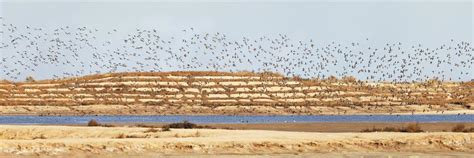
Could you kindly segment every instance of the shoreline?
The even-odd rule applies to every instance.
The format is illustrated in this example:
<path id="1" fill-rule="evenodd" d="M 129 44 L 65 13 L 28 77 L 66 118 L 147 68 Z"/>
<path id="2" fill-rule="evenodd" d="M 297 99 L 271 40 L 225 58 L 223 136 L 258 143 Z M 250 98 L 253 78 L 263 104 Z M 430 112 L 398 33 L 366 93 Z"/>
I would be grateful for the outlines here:
<path id="1" fill-rule="evenodd" d="M 474 153 L 474 133 L 433 132 L 421 133 L 380 132 L 364 133 L 345 132 L 341 133 L 300 132 L 286 131 L 251 130 L 200 129 L 173 129 L 169 131 L 151 130 L 154 128 L 130 127 L 84 127 L 62 126 L 34 126 L 0 125 L 0 142 L 0 155 L 11 156 L 32 156 L 39 157 L 44 156 L 87 155 L 91 154 L 96 157 L 102 157 L 109 154 L 146 156 L 150 154 L 155 155 L 244 155 L 248 154 L 257 155 L 274 155 L 283 154 L 302 155 L 315 153 L 319 154 L 331 152 L 372 152 L 401 154 L 406 152 L 413 153 L 437 152 L 444 153 L 461 153 L 467 155 Z"/>
<path id="2" fill-rule="evenodd" d="M 426 112 L 396 112 L 392 113 L 386 112 L 377 112 L 371 113 L 363 112 L 345 113 L 347 114 L 335 113 L 301 113 L 297 114 L 293 113 L 280 113 L 276 114 L 270 113 L 271 114 L 253 113 L 249 113 L 229 114 L 223 113 L 225 114 L 217 113 L 183 113 L 165 114 L 161 113 L 153 114 L 139 114 L 133 113 L 125 114 L 116 114 L 112 113 L 108 114 L 99 113 L 95 114 L 76 114 L 72 113 L 58 114 L 54 114 L 20 113 L 14 114 L 16 113 L 1 113 L 0 116 L 309 116 L 343 116 L 347 115 L 349 116 L 354 115 L 352 116 L 365 115 L 377 115 L 381 116 L 394 115 L 474 115 L 474 109 L 465 109 L 463 110 L 449 110 L 441 112 L 430 111 Z"/>
<path id="3" fill-rule="evenodd" d="M 308 122 L 286 123 L 214 123 L 200 123 L 196 125 L 205 126 L 217 129 L 244 130 L 254 130 L 277 131 L 306 132 L 338 133 L 352 132 L 357 133 L 361 133 L 361 131 L 365 129 L 380 128 L 390 127 L 397 128 L 404 127 L 411 124 L 418 124 L 423 131 L 428 132 L 449 132 L 457 125 L 461 124 L 465 126 L 465 128 L 474 128 L 474 122 Z M 169 123 L 134 122 L 135 123 L 124 122 L 119 123 L 104 123 L 103 125 L 114 127 L 153 127 L 160 128 Z M 32 127 L 37 126 L 52 127 L 56 126 L 73 127 L 88 127 L 86 122 L 83 124 L 0 124 L 0 126 L 17 126 Z"/>

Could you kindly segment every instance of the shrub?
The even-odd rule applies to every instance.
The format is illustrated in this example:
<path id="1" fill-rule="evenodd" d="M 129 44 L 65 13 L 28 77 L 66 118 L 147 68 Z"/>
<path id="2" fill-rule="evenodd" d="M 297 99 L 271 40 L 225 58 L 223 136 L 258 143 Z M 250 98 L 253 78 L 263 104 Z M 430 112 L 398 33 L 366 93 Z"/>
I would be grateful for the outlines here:
<path id="1" fill-rule="evenodd" d="M 369 129 L 369 128 L 361 130 L 361 132 L 374 132 L 379 130 L 381 129 L 376 129 L 375 127 L 371 129 Z"/>
<path id="2" fill-rule="evenodd" d="M 40 134 L 42 135 L 32 138 L 35 139 L 48 139 L 43 135 L 45 134 Z"/>
<path id="3" fill-rule="evenodd" d="M 189 129 L 202 128 L 215 129 L 214 127 L 208 126 L 207 125 L 203 126 L 198 125 L 190 122 L 188 121 L 182 121 L 184 122 L 177 123 L 173 123 L 162 126 L 162 128 L 180 128 Z"/>
<path id="4" fill-rule="evenodd" d="M 158 132 L 158 130 L 154 128 L 150 128 L 145 131 L 143 132 L 146 133 L 153 133 Z"/>
<path id="5" fill-rule="evenodd" d="M 170 127 L 168 126 L 163 126 L 161 129 L 161 131 L 171 131 Z"/>
<path id="6" fill-rule="evenodd" d="M 198 127 L 196 124 L 188 122 L 189 121 L 184 121 L 180 123 L 172 123 L 165 126 L 168 126 L 170 128 L 179 128 L 190 129 Z"/>
<path id="7" fill-rule="evenodd" d="M 406 127 L 400 129 L 400 132 L 407 132 L 411 133 L 418 132 L 423 132 L 423 130 L 421 130 L 421 128 L 418 123 L 414 124 L 410 124 Z"/>
<path id="8" fill-rule="evenodd" d="M 405 127 L 398 128 L 398 129 L 393 127 L 377 128 L 373 127 L 372 129 L 364 129 L 360 131 L 362 132 L 407 132 L 411 133 L 418 132 L 423 132 L 423 131 L 419 125 L 418 123 L 414 124 L 410 124 Z"/>
<path id="9" fill-rule="evenodd" d="M 95 119 L 93 119 L 88 122 L 88 126 L 100 126 L 100 122 L 99 124 Z"/>
<path id="10" fill-rule="evenodd" d="M 146 136 L 136 135 L 126 135 L 126 138 L 146 138 Z"/>
<path id="11" fill-rule="evenodd" d="M 364 129 L 360 132 L 400 132 L 400 129 L 397 129 L 393 127 L 377 128 L 373 127 L 372 129 Z"/>
<path id="12" fill-rule="evenodd" d="M 122 133 L 120 134 L 115 138 L 122 139 L 128 137 L 123 133 Z"/>
<path id="13" fill-rule="evenodd" d="M 454 132 L 463 132 L 467 133 L 470 132 L 474 132 L 474 127 L 470 128 L 466 128 L 464 124 L 458 124 L 454 127 L 453 127 L 451 131 Z"/>
<path id="14" fill-rule="evenodd" d="M 156 128 L 158 127 L 153 125 L 139 124 L 134 125 L 137 127 L 150 128 Z"/>
<path id="15" fill-rule="evenodd" d="M 101 124 L 102 127 L 116 127 L 116 125 L 110 124 Z"/>
<path id="16" fill-rule="evenodd" d="M 470 127 L 472 128 L 466 129 L 462 132 L 474 132 L 474 127 Z"/>
<path id="17" fill-rule="evenodd" d="M 383 131 L 388 132 L 398 132 L 399 130 L 393 127 L 385 127 L 383 130 Z"/>
<path id="18" fill-rule="evenodd" d="M 454 132 L 463 132 L 465 129 L 465 125 L 461 124 L 458 124 L 454 127 L 453 127 L 451 131 Z"/>

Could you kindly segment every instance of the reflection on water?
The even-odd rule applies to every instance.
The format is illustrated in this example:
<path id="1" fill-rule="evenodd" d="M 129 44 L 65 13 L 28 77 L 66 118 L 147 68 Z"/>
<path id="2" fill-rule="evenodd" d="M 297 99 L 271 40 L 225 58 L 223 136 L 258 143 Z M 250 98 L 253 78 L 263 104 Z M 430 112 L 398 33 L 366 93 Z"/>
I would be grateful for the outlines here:
<path id="1" fill-rule="evenodd" d="M 163 122 L 180 122 L 186 120 L 196 123 L 281 123 L 304 122 L 474 122 L 474 115 L 394 115 L 349 115 L 327 116 L 316 115 L 296 116 L 225 116 L 221 115 L 201 116 L 177 115 L 172 116 L 154 115 L 148 116 L 0 116 L 0 124 L 83 124 L 92 119 L 96 119 L 100 122 L 154 122 L 158 123 Z"/>

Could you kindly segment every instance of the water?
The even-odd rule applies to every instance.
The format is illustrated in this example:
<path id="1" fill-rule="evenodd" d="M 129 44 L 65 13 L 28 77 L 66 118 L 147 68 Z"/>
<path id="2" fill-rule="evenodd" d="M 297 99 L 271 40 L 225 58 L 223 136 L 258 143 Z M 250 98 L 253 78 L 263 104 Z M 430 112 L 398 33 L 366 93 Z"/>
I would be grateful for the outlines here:
<path id="1" fill-rule="evenodd" d="M 173 116 L 155 115 L 151 115 L 149 116 L 0 116 L 0 124 L 86 124 L 89 120 L 94 119 L 102 123 L 129 123 L 133 122 L 154 123 L 159 123 L 180 122 L 186 120 L 195 123 L 281 123 L 304 122 L 474 122 L 474 115 L 402 115 L 398 116 L 394 115 L 349 115 L 327 116 L 318 115 L 290 116 L 226 116 L 222 115 L 200 116 L 178 115 Z"/>

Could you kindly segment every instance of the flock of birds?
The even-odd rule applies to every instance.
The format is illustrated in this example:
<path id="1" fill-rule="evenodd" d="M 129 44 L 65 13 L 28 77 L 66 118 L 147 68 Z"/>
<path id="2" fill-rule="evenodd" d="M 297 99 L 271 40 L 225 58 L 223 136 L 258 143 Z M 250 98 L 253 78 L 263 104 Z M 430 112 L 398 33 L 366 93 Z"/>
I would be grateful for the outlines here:
<path id="1" fill-rule="evenodd" d="M 18 26 L 6 23 L 4 19 L 0 19 L 1 23 L 0 38 L 0 79 L 15 80 L 22 80 L 31 75 L 36 76 L 41 73 L 48 78 L 60 78 L 112 72 L 128 72 L 189 71 L 226 71 L 230 72 L 243 71 L 261 72 L 266 71 L 278 72 L 290 77 L 297 76 L 304 78 L 326 78 L 330 76 L 354 76 L 361 80 L 401 82 L 414 81 L 422 81 L 435 78 L 445 81 L 455 80 L 459 81 L 472 80 L 474 76 L 474 49 L 469 42 L 450 40 L 437 47 L 424 47 L 420 44 L 406 46 L 402 42 L 388 43 L 378 46 L 369 46 L 370 40 L 366 39 L 356 42 L 340 43 L 332 42 L 325 44 L 319 43 L 314 40 L 292 40 L 287 35 L 281 34 L 271 36 L 253 37 L 229 37 L 225 34 L 220 32 L 201 32 L 194 28 L 183 29 L 172 36 L 157 29 L 136 29 L 132 31 L 122 32 L 116 29 L 101 29 L 97 28 L 64 26 L 53 29 L 30 26 Z"/>

